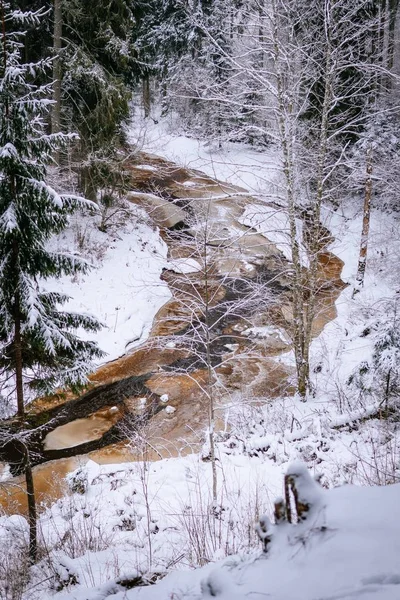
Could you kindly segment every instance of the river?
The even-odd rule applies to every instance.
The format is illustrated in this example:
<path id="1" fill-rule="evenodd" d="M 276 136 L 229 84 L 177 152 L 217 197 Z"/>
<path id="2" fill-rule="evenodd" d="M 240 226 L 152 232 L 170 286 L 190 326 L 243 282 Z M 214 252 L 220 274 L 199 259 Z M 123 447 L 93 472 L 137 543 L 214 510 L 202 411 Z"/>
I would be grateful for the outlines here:
<path id="1" fill-rule="evenodd" d="M 172 267 L 161 275 L 172 291 L 172 299 L 157 312 L 148 341 L 121 357 L 104 365 L 91 375 L 91 403 L 96 395 L 96 410 L 90 411 L 83 398 L 75 418 L 47 434 L 43 444 L 43 463 L 33 468 L 38 503 L 50 503 L 67 492 L 65 476 L 89 459 L 102 463 L 124 462 L 141 458 L 137 445 L 124 443 L 124 427 L 114 441 L 113 432 L 133 415 L 140 416 L 151 404 L 152 410 L 145 428 L 147 457 L 154 460 L 198 451 L 201 446 L 201 433 L 207 424 L 208 408 L 206 388 L 209 375 L 202 362 L 201 335 L 206 294 L 209 316 L 217 332 L 211 344 L 215 375 L 219 383 L 219 405 L 239 394 L 261 399 L 292 392 L 293 368 L 278 358 L 291 350 L 290 333 L 292 322 L 290 295 L 289 263 L 277 246 L 261 234 L 240 222 L 245 208 L 260 201 L 243 189 L 212 179 L 197 171 L 186 169 L 155 156 L 141 154 L 129 166 L 133 191 L 127 195 L 130 201 L 145 208 L 154 221 L 167 244 Z M 318 335 L 326 324 L 336 317 L 335 301 L 344 287 L 340 277 L 343 263 L 325 248 L 319 254 L 318 290 L 313 335 Z M 0 505 L 9 513 L 26 512 L 24 484 L 21 476 L 0 483 Z M 46 414 L 73 401 L 70 397 L 53 397 L 33 402 L 31 413 Z M 263 303 L 246 304 L 249 294 L 263 294 Z M 207 263 L 207 286 L 205 282 L 204 259 Z"/>

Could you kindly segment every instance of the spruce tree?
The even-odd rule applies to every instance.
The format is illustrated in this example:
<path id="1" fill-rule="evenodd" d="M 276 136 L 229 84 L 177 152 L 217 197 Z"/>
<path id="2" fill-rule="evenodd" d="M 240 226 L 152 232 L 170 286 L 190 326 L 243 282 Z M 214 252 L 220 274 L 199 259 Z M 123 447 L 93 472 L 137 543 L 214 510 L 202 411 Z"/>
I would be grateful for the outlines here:
<path id="1" fill-rule="evenodd" d="M 132 32 L 135 25 L 131 2 L 124 0 L 100 0 L 94 4 L 81 0 L 65 0 L 62 5 L 63 17 L 63 48 L 60 55 L 62 76 L 61 89 L 62 109 L 61 120 L 79 133 L 81 143 L 77 146 L 81 187 L 87 197 L 94 201 L 98 200 L 98 190 L 116 187 L 121 184 L 121 169 L 119 151 L 126 141 L 125 128 L 130 112 L 129 102 L 131 98 L 133 80 L 137 71 L 132 40 Z"/>
<path id="2" fill-rule="evenodd" d="M 37 25 L 44 11 L 28 12 L 12 11 L 9 3 L 2 2 L 2 55 L 0 61 L 0 366 L 4 372 L 15 374 L 17 404 L 19 417 L 24 416 L 24 373 L 28 373 L 34 386 L 41 392 L 63 385 L 74 388 L 85 382 L 85 374 L 92 368 L 91 359 L 103 354 L 94 342 L 80 340 L 75 334 L 77 327 L 94 332 L 100 328 L 99 322 L 92 317 L 63 311 L 58 308 L 69 298 L 62 294 L 44 291 L 45 279 L 87 271 L 91 265 L 75 256 L 50 250 L 48 242 L 53 235 L 59 233 L 67 226 L 69 213 L 88 202 L 74 196 L 60 195 L 45 183 L 46 168 L 55 152 L 68 143 L 73 136 L 60 133 L 46 134 L 46 120 L 51 103 L 51 85 L 36 86 L 35 82 L 51 67 L 51 59 L 46 59 L 33 63 L 22 62 L 23 38 L 21 26 Z"/>
<path id="3" fill-rule="evenodd" d="M 192 74 L 188 69 L 196 70 L 197 61 L 203 33 L 196 23 L 201 12 L 196 0 L 190 0 L 186 2 L 177 2 L 173 0 L 137 0 L 134 13 L 136 25 L 132 32 L 136 53 L 136 59 L 139 76 L 144 82 L 152 76 L 160 83 L 162 114 L 166 114 L 173 104 L 175 88 L 183 91 L 182 83 L 191 78 Z"/>
<path id="4" fill-rule="evenodd" d="M 81 187 L 87 197 L 97 201 L 97 190 L 113 186 L 116 179 L 119 183 L 120 158 L 118 151 L 126 140 L 124 126 L 130 115 L 129 104 L 134 80 L 138 73 L 138 69 L 133 42 L 133 30 L 136 26 L 131 0 L 100 0 L 94 4 L 83 0 L 15 0 L 15 4 L 22 11 L 43 8 L 43 14 L 38 25 L 28 31 L 24 41 L 24 53 L 26 60 L 33 61 L 48 56 L 53 56 L 53 74 L 49 71 L 46 79 L 38 79 L 41 83 L 54 79 L 53 90 L 56 103 L 53 107 L 52 132 L 74 130 L 79 133 L 80 141 L 73 146 L 73 159 L 80 177 Z M 64 157 L 61 153 L 54 158 L 62 162 Z"/>

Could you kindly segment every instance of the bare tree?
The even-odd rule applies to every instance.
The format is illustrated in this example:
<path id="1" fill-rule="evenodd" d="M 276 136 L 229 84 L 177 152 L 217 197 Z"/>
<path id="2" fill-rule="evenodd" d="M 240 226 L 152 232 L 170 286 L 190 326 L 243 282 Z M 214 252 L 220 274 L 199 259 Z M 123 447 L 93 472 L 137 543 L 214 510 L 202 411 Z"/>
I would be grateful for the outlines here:
<path id="1" fill-rule="evenodd" d="M 340 187 L 342 177 L 346 177 L 345 163 L 348 150 L 360 134 L 371 112 L 371 100 L 379 93 L 377 75 L 380 71 L 379 49 L 372 41 L 380 26 L 379 14 L 361 0 L 328 0 L 306 3 L 301 0 L 251 0 L 246 6 L 246 20 L 239 12 L 233 23 L 225 22 L 226 31 L 235 32 L 230 53 L 201 21 L 204 35 L 229 65 L 230 81 L 236 84 L 237 92 L 233 95 L 218 94 L 213 86 L 203 93 L 202 101 L 212 106 L 216 100 L 227 108 L 227 135 L 235 139 L 244 137 L 244 132 L 257 129 L 262 132 L 261 138 L 268 139 L 278 147 L 280 166 L 280 190 L 274 200 L 286 208 L 289 220 L 292 273 L 292 330 L 299 396 L 305 400 L 311 387 L 309 359 L 313 323 L 317 312 L 317 300 L 321 287 L 319 268 L 321 257 L 330 241 L 329 233 L 321 222 L 321 206 L 344 197 Z M 232 133 L 232 109 L 236 110 L 236 135 Z"/>
<path id="2" fill-rule="evenodd" d="M 244 245 L 243 233 L 229 229 L 229 205 L 223 218 L 218 217 L 221 208 L 218 203 L 227 200 L 226 192 L 202 198 L 185 199 L 187 218 L 185 227 L 167 232 L 169 239 L 171 269 L 163 273 L 173 295 L 171 312 L 165 307 L 161 325 L 164 336 L 159 338 L 159 345 L 168 345 L 186 350 L 188 356 L 172 366 L 174 374 L 184 374 L 198 389 L 199 397 L 207 415 L 206 459 L 210 461 L 212 472 L 212 506 L 217 507 L 218 491 L 218 477 L 215 438 L 217 413 L 229 395 L 228 386 L 224 374 L 235 361 L 239 361 L 242 356 L 256 353 L 250 341 L 231 326 L 240 321 L 251 327 L 253 315 L 257 313 L 261 300 L 266 304 L 274 296 L 268 288 L 269 279 L 263 280 L 257 276 L 257 269 L 253 268 L 247 277 L 243 274 L 244 266 L 250 258 L 242 255 Z M 270 245 L 265 238 L 265 247 Z"/>

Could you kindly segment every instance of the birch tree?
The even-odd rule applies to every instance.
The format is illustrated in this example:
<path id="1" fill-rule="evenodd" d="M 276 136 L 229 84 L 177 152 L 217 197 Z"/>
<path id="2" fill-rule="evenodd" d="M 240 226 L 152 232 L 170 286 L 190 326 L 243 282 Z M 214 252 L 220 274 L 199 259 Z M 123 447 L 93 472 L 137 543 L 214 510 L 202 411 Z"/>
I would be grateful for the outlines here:
<path id="1" fill-rule="evenodd" d="M 370 221 L 373 185 L 372 180 L 373 164 L 372 151 L 372 147 L 369 143 L 366 153 L 366 165 L 365 186 L 362 229 L 359 256 L 356 277 L 352 295 L 353 299 L 363 286 L 366 268 Z"/>
<path id="2" fill-rule="evenodd" d="M 303 14 L 287 16 L 286 5 L 278 0 L 274 6 L 274 64 L 279 66 L 282 62 L 289 71 L 284 79 L 280 66 L 276 71 L 279 131 L 284 157 L 284 174 L 289 190 L 288 201 L 294 274 L 293 299 L 294 333 L 293 337 L 298 379 L 298 393 L 305 399 L 310 387 L 309 356 L 313 321 L 315 317 L 319 255 L 324 248 L 324 229 L 321 225 L 321 209 L 333 193 L 343 158 L 351 141 L 364 128 L 368 112 L 368 99 L 374 87 L 374 57 L 368 52 L 367 40 L 378 25 L 375 16 L 368 13 L 363 2 L 352 2 L 341 0 L 313 3 L 309 8 L 315 11 L 314 20 L 321 28 L 294 33 L 296 21 L 304 18 Z M 308 269 L 303 273 L 299 260 L 295 216 L 300 210 L 305 211 L 302 242 L 307 251 Z M 299 67 L 302 73 L 296 93 L 296 103 L 287 104 L 287 89 L 294 77 L 290 72 L 296 64 L 296 55 L 301 56 Z M 292 130 L 288 136 L 284 116 L 294 105 L 297 109 Z M 306 119 L 307 130 L 303 132 L 300 121 L 311 109 L 317 113 Z M 282 29 L 293 39 L 284 42 L 284 55 L 280 38 Z M 292 56 L 287 60 L 288 48 L 292 50 Z M 296 171 L 299 183 L 295 189 Z M 371 194 L 367 183 L 366 196 Z"/>
<path id="3" fill-rule="evenodd" d="M 371 97 L 378 93 L 375 79 L 380 65 L 372 41 L 380 24 L 374 7 L 360 0 L 320 0 L 306 3 L 301 0 L 250 0 L 246 5 L 246 21 L 225 22 L 225 28 L 235 32 L 235 40 L 229 52 L 204 24 L 204 34 L 215 46 L 230 66 L 231 77 L 237 82 L 237 93 L 228 96 L 219 94 L 217 102 L 226 104 L 230 124 L 232 107 L 236 107 L 237 129 L 255 126 L 238 116 L 246 112 L 247 98 L 253 99 L 248 112 L 254 114 L 254 98 L 257 98 L 258 128 L 280 150 L 281 188 L 275 199 L 288 209 L 292 266 L 292 298 L 293 320 L 292 329 L 299 395 L 305 399 L 310 388 L 309 357 L 313 323 L 316 313 L 316 300 L 319 289 L 318 268 L 320 257 L 327 243 L 327 233 L 321 222 L 321 209 L 324 203 L 341 198 L 340 179 L 343 172 L 347 151 L 363 130 L 369 114 Z M 210 103 L 215 102 L 215 95 L 210 91 Z M 246 91 L 241 88 L 241 81 L 246 81 Z M 297 226 L 300 218 L 303 227 Z"/>

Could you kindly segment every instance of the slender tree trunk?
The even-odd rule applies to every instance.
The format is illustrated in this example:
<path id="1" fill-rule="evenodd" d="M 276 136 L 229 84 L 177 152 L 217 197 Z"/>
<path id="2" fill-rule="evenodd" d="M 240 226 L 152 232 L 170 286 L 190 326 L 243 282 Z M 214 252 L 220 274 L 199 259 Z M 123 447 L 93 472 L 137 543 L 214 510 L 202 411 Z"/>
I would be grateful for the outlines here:
<path id="1" fill-rule="evenodd" d="M 283 70 L 279 34 L 280 36 L 276 5 L 274 7 L 275 15 L 273 31 L 274 49 L 274 59 L 276 75 L 277 89 L 278 112 L 277 117 L 279 133 L 283 156 L 283 169 L 286 185 L 286 195 L 287 199 L 293 274 L 292 287 L 293 333 L 293 342 L 297 375 L 298 391 L 301 397 L 305 397 L 306 391 L 304 372 L 304 305 L 302 273 L 299 244 L 297 235 L 296 220 L 295 175 L 295 166 L 293 158 L 293 142 L 294 134 L 292 130 L 293 126 L 293 102 L 288 97 L 285 82 L 288 76 Z"/>
<path id="2" fill-rule="evenodd" d="M 142 83 L 143 106 L 144 110 L 144 114 L 145 118 L 149 117 L 150 115 L 151 104 L 150 87 L 150 79 L 148 74 L 147 74 L 143 76 Z"/>
<path id="3" fill-rule="evenodd" d="M 385 396 L 385 404 L 386 410 L 388 406 L 388 402 L 390 394 L 391 374 L 391 369 L 389 369 L 387 374 L 386 377 Z"/>
<path id="4" fill-rule="evenodd" d="M 29 456 L 29 450 L 26 449 L 25 477 L 26 485 L 26 491 L 28 499 L 28 511 L 29 533 L 29 558 L 32 564 L 36 562 L 37 558 L 37 520 L 36 505 L 35 488 L 33 482 L 33 478 L 31 462 Z"/>
<path id="5" fill-rule="evenodd" d="M 303 243 L 307 251 L 309 266 L 307 270 L 302 268 L 296 220 L 298 208 L 301 204 L 298 200 L 300 193 L 296 179 L 296 151 L 297 125 L 296 121 L 298 117 L 295 113 L 297 104 L 302 101 L 301 96 L 297 97 L 289 88 L 293 65 L 289 64 L 287 74 L 285 67 L 289 59 L 285 50 L 292 40 L 282 40 L 277 6 L 273 3 L 273 10 L 275 14 L 273 32 L 275 73 L 276 77 L 278 108 L 278 127 L 283 156 L 283 171 L 286 182 L 286 195 L 287 199 L 293 272 L 292 291 L 293 323 L 293 339 L 297 376 L 297 392 L 304 401 L 310 388 L 309 374 L 310 370 L 309 357 L 315 311 L 319 257 L 321 241 L 321 227 L 320 223 L 321 207 L 325 190 L 325 176 L 328 146 L 329 115 L 332 102 L 332 84 L 334 76 L 334 65 L 332 57 L 330 37 L 330 14 L 326 16 L 325 30 L 326 34 L 326 43 L 324 67 L 324 86 L 320 120 L 314 136 L 318 141 L 316 161 L 315 182 L 316 189 L 310 213 L 307 240 L 303 234 Z"/>
<path id="6" fill-rule="evenodd" d="M 312 327 L 315 315 L 319 258 L 322 244 L 321 233 L 321 209 L 325 188 L 325 175 L 328 147 L 329 112 L 332 100 L 333 68 L 328 25 L 327 30 L 325 65 L 324 97 L 319 128 L 319 143 L 317 161 L 316 184 L 317 188 L 312 210 L 309 235 L 308 234 L 307 252 L 309 260 L 309 265 L 305 285 L 302 286 L 303 294 L 307 296 L 307 301 L 304 301 L 304 310 L 303 325 L 304 329 L 303 338 L 302 361 L 299 376 L 299 393 L 304 400 L 310 387 L 310 380 L 309 376 L 310 370 L 309 361 L 310 349 L 312 338 Z"/>
<path id="7" fill-rule="evenodd" d="M 395 41 L 395 31 L 396 25 L 397 15 L 399 4 L 399 0 L 388 0 L 389 4 L 389 21 L 388 44 L 388 62 L 387 67 L 390 71 L 393 67 L 394 61 L 395 47 L 394 49 Z"/>
<path id="8" fill-rule="evenodd" d="M 216 465 L 215 442 L 215 403 L 213 385 L 214 381 L 211 362 L 210 347 L 210 341 L 209 336 L 207 336 L 206 345 L 206 353 L 208 377 L 209 408 L 209 435 L 210 457 L 212 472 L 212 492 L 213 506 L 217 507 L 217 472 Z M 208 319 L 208 309 L 206 309 L 206 320 Z M 210 325 L 206 322 L 206 329 Z"/>
<path id="9" fill-rule="evenodd" d="M 4 72 L 7 66 L 7 59 L 6 38 L 6 29 L 5 20 L 4 7 L 3 0 L 0 0 L 1 21 L 2 31 L 2 42 L 3 48 L 2 46 L 3 60 L 3 66 Z M 8 117 L 8 104 L 6 104 L 6 113 Z"/>
<path id="10" fill-rule="evenodd" d="M 19 301 L 19 294 L 16 293 L 14 323 L 15 327 L 14 336 L 14 349 L 15 365 L 16 387 L 17 403 L 18 417 L 22 419 L 25 413 L 24 406 L 23 379 L 22 349 L 21 330 L 20 310 Z"/>
<path id="11" fill-rule="evenodd" d="M 164 66 L 162 73 L 162 77 L 160 86 L 161 88 L 161 117 L 165 117 L 168 112 L 168 102 L 167 95 L 168 91 L 167 86 L 166 80 L 167 82 L 168 71 L 167 67 Z"/>
<path id="12" fill-rule="evenodd" d="M 24 406 L 23 375 L 22 345 L 21 326 L 20 295 L 18 289 L 16 289 L 14 295 L 14 351 L 15 369 L 16 385 L 17 409 L 18 417 L 22 419 L 25 413 Z M 13 249 L 13 264 L 16 270 L 19 268 L 19 252 L 18 243 L 14 240 Z M 14 193 L 15 183 L 12 179 L 11 185 L 12 193 Z"/>
<path id="13" fill-rule="evenodd" d="M 373 169 L 372 162 L 372 150 L 371 145 L 368 146 L 366 158 L 366 177 L 364 203 L 362 231 L 361 238 L 358 265 L 354 288 L 352 295 L 353 299 L 363 286 L 366 267 L 368 243 L 370 224 L 370 217 L 372 193 L 372 173 Z"/>
<path id="14" fill-rule="evenodd" d="M 54 21 L 53 54 L 53 98 L 54 104 L 52 108 L 51 119 L 51 130 L 53 134 L 61 131 L 61 80 L 62 76 L 61 69 L 60 53 L 62 45 L 62 13 L 61 0 L 54 0 Z M 54 158 L 58 164 L 60 157 L 59 152 L 56 152 Z"/>
<path id="15" fill-rule="evenodd" d="M 25 446 L 25 477 L 27 494 L 28 508 L 29 536 L 29 558 L 31 563 L 34 564 L 37 559 L 37 551 L 38 547 L 37 542 L 37 520 L 36 501 L 35 492 L 32 469 L 28 448 Z"/>
<path id="16" fill-rule="evenodd" d="M 377 51 L 380 63 L 382 64 L 383 68 L 388 68 L 389 58 L 389 11 L 388 0 L 383 0 L 378 8 L 379 13 L 377 31 L 376 42 L 372 44 L 377 48 L 372 48 L 372 54 Z M 387 77 L 384 73 L 379 75 L 378 72 L 375 77 L 377 81 L 375 84 L 375 88 L 384 87 Z"/>
<path id="17" fill-rule="evenodd" d="M 210 456 L 212 471 L 212 491 L 213 507 L 216 508 L 217 504 L 217 475 L 215 449 L 215 438 L 214 434 L 215 426 L 215 410 L 214 387 L 214 376 L 212 366 L 211 354 L 210 323 L 210 316 L 209 312 L 210 304 L 209 281 L 208 282 L 209 272 L 208 258 L 207 251 L 207 236 L 205 231 L 204 239 L 203 256 L 204 263 L 205 311 L 206 361 L 207 365 L 208 391 L 208 398 L 209 404 L 208 408 L 209 416 L 209 434 Z M 209 212 L 210 204 L 209 204 L 206 218 L 207 228 L 209 221 Z"/>

